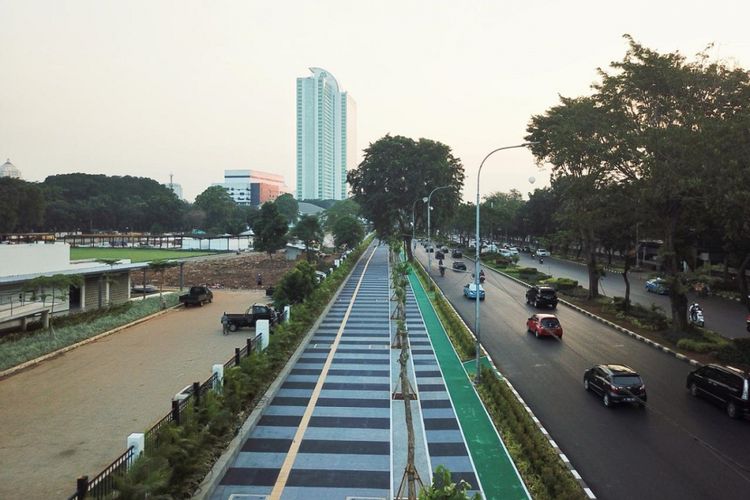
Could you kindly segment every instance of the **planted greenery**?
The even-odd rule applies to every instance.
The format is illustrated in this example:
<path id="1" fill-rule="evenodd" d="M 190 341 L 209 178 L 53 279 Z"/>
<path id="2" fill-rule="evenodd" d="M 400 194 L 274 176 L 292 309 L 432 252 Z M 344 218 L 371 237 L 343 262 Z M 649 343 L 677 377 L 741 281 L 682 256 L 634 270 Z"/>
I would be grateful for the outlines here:
<path id="1" fill-rule="evenodd" d="M 151 298 L 144 301 L 135 302 L 103 312 L 94 313 L 88 316 L 89 320 L 79 322 L 74 316 L 64 320 L 55 320 L 55 335 L 50 335 L 47 331 L 39 330 L 21 337 L 10 337 L 0 342 L 0 371 L 36 358 L 129 323 L 159 311 L 161 307 L 158 298 Z M 178 298 L 174 295 L 169 295 L 164 298 L 168 306 L 176 305 Z"/>
<path id="2" fill-rule="evenodd" d="M 158 435 L 147 443 L 145 452 L 135 463 L 124 477 L 117 480 L 116 488 L 121 498 L 138 499 L 150 497 L 177 498 L 188 498 L 196 489 L 246 418 L 289 360 L 306 334 L 323 311 L 373 238 L 369 237 L 335 270 L 318 286 L 309 292 L 303 302 L 294 306 L 291 319 L 275 327 L 269 347 L 265 351 L 253 353 L 241 361 L 240 366 L 225 370 L 223 388 L 220 394 L 209 392 L 197 407 L 193 399 L 181 419 L 181 425 L 169 424 L 160 429 Z"/>
<path id="3" fill-rule="evenodd" d="M 471 488 L 467 481 L 462 480 L 457 483 L 453 482 L 450 471 L 440 464 L 433 474 L 433 483 L 428 487 L 421 490 L 418 496 L 419 500 L 481 500 L 482 496 L 476 493 L 470 498 L 467 493 Z"/>
<path id="4" fill-rule="evenodd" d="M 442 294 L 435 293 L 430 297 L 440 320 L 443 325 L 461 360 L 464 361 L 474 358 L 476 351 L 476 344 L 473 336 L 468 330 L 461 319 Z M 418 277 L 426 289 L 434 291 L 435 287 L 433 282 L 428 276 L 420 265 L 415 265 L 414 268 Z"/>
<path id="5" fill-rule="evenodd" d="M 559 499 L 570 500 L 587 498 L 581 487 L 574 479 L 557 454 L 505 382 L 499 380 L 494 371 L 482 366 L 482 382 L 479 388 L 479 393 L 496 426 L 502 434 L 503 440 L 534 499 Z M 440 294 L 429 295 L 456 351 L 462 360 L 471 359 L 474 355 L 474 340 L 467 328 Z M 434 484 L 432 489 L 427 491 L 436 496 L 423 497 L 426 499 L 465 498 L 465 490 L 458 494 L 455 489 L 440 490 L 448 496 L 441 496 L 440 492 L 434 493 Z M 430 280 L 420 266 L 414 266 L 416 273 L 425 286 Z"/>
<path id="6" fill-rule="evenodd" d="M 500 431 L 507 447 L 533 498 L 538 500 L 551 499 L 573 500 L 587 498 L 580 484 L 574 479 L 556 451 L 541 433 L 529 414 L 520 404 L 507 384 L 496 376 L 495 372 L 483 366 L 479 393 L 496 426 Z"/>

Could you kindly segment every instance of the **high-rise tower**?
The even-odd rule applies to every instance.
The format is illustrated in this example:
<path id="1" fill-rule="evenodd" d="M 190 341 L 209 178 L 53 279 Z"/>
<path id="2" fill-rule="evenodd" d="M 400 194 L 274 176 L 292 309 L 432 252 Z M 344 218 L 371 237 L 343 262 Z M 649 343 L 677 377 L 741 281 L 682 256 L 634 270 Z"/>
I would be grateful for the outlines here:
<path id="1" fill-rule="evenodd" d="M 326 70 L 319 68 L 309 68 L 313 76 L 297 79 L 297 118 L 296 141 L 297 145 L 296 186 L 296 199 L 345 199 L 347 195 L 346 173 L 357 166 L 356 129 L 356 105 L 347 92 L 342 92 L 335 78 Z"/>

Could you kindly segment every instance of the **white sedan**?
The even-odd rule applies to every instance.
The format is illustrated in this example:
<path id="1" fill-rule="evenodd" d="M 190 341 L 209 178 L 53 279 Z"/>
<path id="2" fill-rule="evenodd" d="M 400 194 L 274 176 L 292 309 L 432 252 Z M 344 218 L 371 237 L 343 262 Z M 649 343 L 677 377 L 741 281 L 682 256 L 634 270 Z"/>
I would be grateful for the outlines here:
<path id="1" fill-rule="evenodd" d="M 548 257 L 551 255 L 549 251 L 543 248 L 539 248 L 536 252 L 536 256 L 540 257 L 544 256 Z"/>

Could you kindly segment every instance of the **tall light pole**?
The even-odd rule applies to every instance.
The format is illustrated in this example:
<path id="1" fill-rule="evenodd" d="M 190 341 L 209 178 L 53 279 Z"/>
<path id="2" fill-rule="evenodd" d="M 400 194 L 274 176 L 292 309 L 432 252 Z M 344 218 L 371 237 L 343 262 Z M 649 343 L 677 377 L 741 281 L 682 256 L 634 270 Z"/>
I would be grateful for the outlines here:
<path id="1" fill-rule="evenodd" d="M 416 202 L 420 200 L 418 197 L 413 203 L 412 210 L 412 230 L 413 228 L 412 235 L 412 240 L 414 250 L 416 248 L 415 237 L 415 208 Z M 428 202 L 428 197 L 423 197 L 421 199 L 424 203 Z"/>
<path id="2" fill-rule="evenodd" d="M 475 292 L 475 324 L 476 346 L 476 372 L 475 385 L 480 384 L 480 360 L 481 348 L 480 325 L 480 276 L 479 278 L 480 269 L 480 175 L 485 162 L 491 155 L 499 151 L 509 149 L 525 147 L 535 143 L 528 142 L 519 145 L 502 147 L 492 151 L 485 156 L 480 165 L 477 176 L 476 209 L 476 213 L 475 256 L 475 268 L 474 272 Z"/>
<path id="3" fill-rule="evenodd" d="M 431 229 L 430 225 L 431 217 L 431 196 L 438 190 L 451 188 L 453 186 L 447 185 L 438 187 L 432 190 L 427 198 L 428 227 L 428 236 L 429 246 L 433 248 L 433 254 L 435 250 L 432 244 L 431 235 Z M 428 249 L 428 267 L 430 273 L 431 271 L 431 258 L 432 254 Z"/>

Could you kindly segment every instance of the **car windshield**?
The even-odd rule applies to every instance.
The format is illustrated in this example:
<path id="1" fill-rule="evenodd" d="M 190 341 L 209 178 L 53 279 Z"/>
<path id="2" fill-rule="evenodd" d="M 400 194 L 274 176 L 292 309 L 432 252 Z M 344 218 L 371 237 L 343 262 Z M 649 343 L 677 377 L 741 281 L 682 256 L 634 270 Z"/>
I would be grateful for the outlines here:
<path id="1" fill-rule="evenodd" d="M 617 375 L 613 377 L 613 381 L 614 385 L 622 387 L 638 385 L 642 385 L 642 379 L 637 375 Z"/>
<path id="2" fill-rule="evenodd" d="M 546 328 L 555 328 L 560 326 L 559 321 L 555 318 L 545 318 L 541 320 L 541 322 L 542 326 Z"/>

